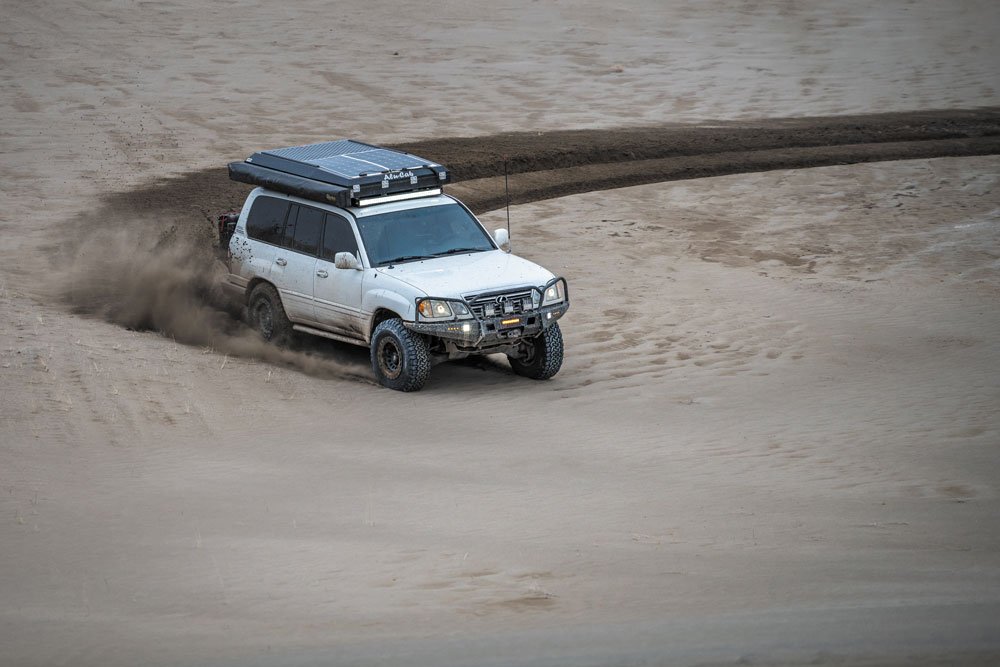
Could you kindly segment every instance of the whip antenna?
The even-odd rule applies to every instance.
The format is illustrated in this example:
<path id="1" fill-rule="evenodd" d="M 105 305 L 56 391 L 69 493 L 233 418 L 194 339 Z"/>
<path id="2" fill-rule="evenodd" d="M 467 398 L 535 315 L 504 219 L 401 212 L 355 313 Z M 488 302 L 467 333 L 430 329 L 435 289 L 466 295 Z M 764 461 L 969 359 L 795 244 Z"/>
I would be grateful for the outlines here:
<path id="1" fill-rule="evenodd" d="M 503 160 L 506 207 L 508 239 L 510 238 L 510 198 L 508 182 L 508 161 L 505 156 Z"/>

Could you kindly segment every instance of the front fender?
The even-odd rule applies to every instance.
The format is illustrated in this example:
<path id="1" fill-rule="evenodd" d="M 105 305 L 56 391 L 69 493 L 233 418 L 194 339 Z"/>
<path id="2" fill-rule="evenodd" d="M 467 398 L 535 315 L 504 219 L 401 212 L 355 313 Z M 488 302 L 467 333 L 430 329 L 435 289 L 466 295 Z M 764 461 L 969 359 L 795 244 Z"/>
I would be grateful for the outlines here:
<path id="1" fill-rule="evenodd" d="M 397 313 L 404 321 L 413 322 L 416 316 L 416 307 L 415 302 L 417 295 L 408 300 L 405 296 L 389 289 L 377 289 L 366 291 L 363 297 L 362 309 L 367 318 L 365 333 L 367 340 L 370 334 L 374 317 L 381 310 L 387 310 Z"/>

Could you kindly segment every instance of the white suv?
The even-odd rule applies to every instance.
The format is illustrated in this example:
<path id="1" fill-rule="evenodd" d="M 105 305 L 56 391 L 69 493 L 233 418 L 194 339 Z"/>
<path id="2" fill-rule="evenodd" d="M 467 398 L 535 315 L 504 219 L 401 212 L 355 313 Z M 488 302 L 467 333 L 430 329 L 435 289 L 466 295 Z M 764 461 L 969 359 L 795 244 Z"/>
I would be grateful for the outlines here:
<path id="1" fill-rule="evenodd" d="M 256 153 L 248 161 L 229 165 L 232 179 L 264 186 L 250 192 L 228 241 L 230 272 L 224 285 L 229 293 L 246 304 L 249 321 L 265 339 L 281 345 L 295 330 L 369 347 L 373 371 L 381 385 L 403 391 L 418 391 L 427 381 L 432 362 L 493 353 L 506 354 L 515 373 L 535 379 L 554 377 L 563 362 L 563 342 L 557 321 L 569 306 L 567 283 L 542 267 L 509 253 L 507 230 L 499 229 L 491 236 L 464 204 L 441 192 L 448 175 L 442 166 L 408 154 L 346 140 Z"/>

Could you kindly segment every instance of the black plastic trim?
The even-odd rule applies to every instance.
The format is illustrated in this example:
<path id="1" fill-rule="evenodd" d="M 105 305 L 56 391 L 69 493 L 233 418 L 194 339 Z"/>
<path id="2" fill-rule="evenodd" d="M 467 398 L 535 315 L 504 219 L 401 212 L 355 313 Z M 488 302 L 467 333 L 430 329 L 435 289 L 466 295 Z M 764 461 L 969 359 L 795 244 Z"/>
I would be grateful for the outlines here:
<path id="1" fill-rule="evenodd" d="M 284 193 L 345 208 L 351 205 L 350 189 L 344 187 L 318 181 L 245 162 L 233 162 L 228 165 L 230 179 Z"/>

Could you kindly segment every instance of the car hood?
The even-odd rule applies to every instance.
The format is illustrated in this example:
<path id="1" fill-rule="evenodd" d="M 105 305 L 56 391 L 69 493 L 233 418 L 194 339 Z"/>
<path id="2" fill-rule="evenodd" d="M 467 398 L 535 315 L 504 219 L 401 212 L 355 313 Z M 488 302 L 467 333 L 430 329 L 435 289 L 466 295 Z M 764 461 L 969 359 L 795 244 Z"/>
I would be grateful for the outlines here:
<path id="1" fill-rule="evenodd" d="M 555 277 L 551 272 L 536 264 L 520 257 L 498 250 L 468 254 L 449 256 L 397 264 L 392 267 L 380 267 L 378 271 L 409 284 L 429 296 L 448 298 L 460 298 L 466 295 L 525 286 L 542 286 Z"/>

